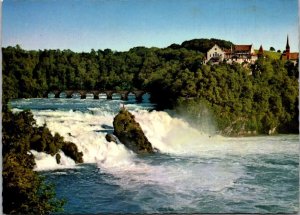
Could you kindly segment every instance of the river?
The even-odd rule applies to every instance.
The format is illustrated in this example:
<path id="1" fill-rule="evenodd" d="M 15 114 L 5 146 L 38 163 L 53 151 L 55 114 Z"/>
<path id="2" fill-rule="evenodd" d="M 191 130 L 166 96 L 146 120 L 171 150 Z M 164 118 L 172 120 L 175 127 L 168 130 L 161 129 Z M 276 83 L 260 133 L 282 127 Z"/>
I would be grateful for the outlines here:
<path id="1" fill-rule="evenodd" d="M 61 152 L 61 164 L 56 164 L 55 157 L 33 151 L 36 157 L 36 166 L 35 170 L 46 176 L 46 180 L 55 184 L 57 196 L 66 199 L 67 203 L 64 208 L 66 213 L 164 213 L 296 213 L 299 208 L 299 135 L 285 135 L 229 138 L 211 134 L 192 126 L 184 120 L 164 111 L 151 111 L 155 106 L 145 99 L 143 103 L 136 104 L 132 97 L 126 102 L 115 99 L 111 100 L 102 99 L 96 100 L 89 98 L 84 100 L 78 99 L 52 99 L 23 99 L 13 100 L 10 104 L 15 112 L 25 109 L 31 109 L 39 126 L 46 123 L 51 131 L 60 133 L 66 140 L 74 142 L 83 153 L 84 163 L 77 165 Z M 153 155 L 137 155 L 126 149 L 122 144 L 108 143 L 105 139 L 106 133 L 112 132 L 112 125 L 113 119 L 120 107 L 121 103 L 134 114 L 149 140 L 161 152 Z"/>

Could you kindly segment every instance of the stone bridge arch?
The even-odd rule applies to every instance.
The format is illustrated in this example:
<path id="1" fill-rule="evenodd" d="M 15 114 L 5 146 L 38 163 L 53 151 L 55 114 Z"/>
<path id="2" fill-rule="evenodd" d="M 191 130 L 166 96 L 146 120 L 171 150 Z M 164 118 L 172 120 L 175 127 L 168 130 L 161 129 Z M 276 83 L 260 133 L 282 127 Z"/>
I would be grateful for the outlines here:
<path id="1" fill-rule="evenodd" d="M 54 94 L 55 99 L 56 98 L 59 98 L 59 96 L 61 92 L 60 90 L 50 90 L 43 93 L 43 98 L 48 98 L 49 96 L 49 94 Z"/>
<path id="2" fill-rule="evenodd" d="M 136 101 L 138 102 L 142 102 L 143 98 L 143 95 L 147 93 L 145 91 L 137 90 L 136 91 L 132 91 L 133 95 L 134 93 L 136 97 Z"/>
<path id="3" fill-rule="evenodd" d="M 121 98 L 121 100 L 128 100 L 128 97 L 129 91 L 122 91 L 112 90 L 108 90 L 110 91 L 105 91 L 106 96 L 107 94 L 107 99 L 110 100 L 112 100 L 113 96 L 113 94 L 119 94 Z"/>
<path id="4" fill-rule="evenodd" d="M 113 94 L 118 94 L 121 96 L 121 100 L 128 100 L 128 95 L 131 93 L 135 95 L 136 101 L 141 102 L 143 99 L 143 95 L 144 95 L 149 92 L 147 92 L 142 90 L 126 90 L 122 91 L 116 90 L 47 90 L 43 95 L 44 98 L 48 98 L 49 93 L 53 93 L 55 98 L 60 98 L 60 94 L 63 93 L 67 94 L 66 95 L 66 98 L 72 98 L 72 96 L 75 92 L 76 93 L 80 94 L 81 99 L 86 99 L 86 95 L 89 94 L 93 94 L 94 99 L 99 99 L 99 95 L 102 94 L 106 94 L 106 98 L 109 100 L 112 100 L 113 96 Z"/>

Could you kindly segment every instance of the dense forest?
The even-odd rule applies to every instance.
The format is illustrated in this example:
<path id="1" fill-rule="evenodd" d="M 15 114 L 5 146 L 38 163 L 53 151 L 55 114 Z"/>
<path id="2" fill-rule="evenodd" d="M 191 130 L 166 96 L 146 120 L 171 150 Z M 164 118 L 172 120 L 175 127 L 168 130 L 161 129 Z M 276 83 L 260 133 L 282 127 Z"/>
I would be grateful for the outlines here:
<path id="1" fill-rule="evenodd" d="M 254 65 L 236 64 L 203 65 L 205 52 L 215 43 L 224 48 L 228 48 L 233 44 L 228 41 L 213 39 L 195 39 L 189 41 L 185 41 L 181 45 L 173 44 L 166 48 L 156 48 L 136 47 L 124 52 L 113 51 L 109 49 L 78 53 L 68 50 L 50 50 L 28 51 L 22 49 L 18 46 L 3 48 L 3 95 L 5 101 L 12 98 L 42 97 L 43 93 L 50 89 L 111 89 L 123 90 L 138 89 L 145 90 L 151 93 L 152 100 L 158 104 L 158 108 L 169 108 L 174 109 L 182 104 L 192 106 L 187 108 L 188 114 L 199 114 L 192 107 L 200 102 L 204 104 L 213 112 L 220 133 L 230 135 L 245 134 L 245 132 L 268 133 L 274 131 L 284 133 L 298 132 L 298 66 L 289 61 L 284 61 L 265 58 L 261 58 Z"/>
<path id="2" fill-rule="evenodd" d="M 3 49 L 4 91 L 10 93 L 6 95 L 8 98 L 31 97 L 42 96 L 42 92 L 49 89 L 129 89 L 133 88 L 146 89 L 151 81 L 158 78 L 156 74 L 162 74 L 171 70 L 187 69 L 192 71 L 196 71 L 202 63 L 204 58 L 204 52 L 217 41 L 219 45 L 228 47 L 231 43 L 223 40 L 212 40 L 202 39 L 200 40 L 194 40 L 189 43 L 185 42 L 180 46 L 178 44 L 176 49 L 170 48 L 162 49 L 154 48 L 136 47 L 131 49 L 127 52 L 115 52 L 109 49 L 95 51 L 94 49 L 89 53 L 75 53 L 69 50 L 60 50 L 26 51 L 21 49 L 18 45 L 15 47 L 8 47 Z M 170 46 L 176 46 L 175 44 Z M 154 77 L 152 77 L 155 71 Z"/>

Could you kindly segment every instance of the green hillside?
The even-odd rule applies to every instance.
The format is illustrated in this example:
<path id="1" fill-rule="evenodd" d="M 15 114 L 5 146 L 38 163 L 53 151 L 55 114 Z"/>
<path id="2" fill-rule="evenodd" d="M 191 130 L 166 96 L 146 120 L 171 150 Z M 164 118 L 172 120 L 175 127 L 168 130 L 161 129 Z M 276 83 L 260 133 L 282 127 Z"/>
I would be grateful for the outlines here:
<path id="1" fill-rule="evenodd" d="M 186 48 L 187 50 L 191 50 L 198 51 L 204 53 L 205 53 L 216 44 L 219 46 L 223 48 L 230 49 L 230 47 L 234 45 L 232 42 L 224 40 L 212 38 L 210 39 L 195 39 L 184 41 L 181 45 L 177 44 L 173 44 L 168 47 L 169 48 L 175 49 Z"/>
<path id="2" fill-rule="evenodd" d="M 265 51 L 264 49 L 264 55 L 269 58 L 272 59 L 280 59 L 281 53 L 280 53 L 273 51 Z M 258 53 L 258 50 L 255 50 L 255 53 Z"/>

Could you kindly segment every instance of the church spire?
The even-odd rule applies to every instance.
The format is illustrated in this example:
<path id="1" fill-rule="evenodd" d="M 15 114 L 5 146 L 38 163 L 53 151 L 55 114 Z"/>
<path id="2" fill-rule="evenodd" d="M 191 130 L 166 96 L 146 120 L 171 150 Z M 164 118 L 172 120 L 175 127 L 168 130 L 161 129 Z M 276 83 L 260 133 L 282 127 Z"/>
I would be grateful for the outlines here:
<path id="1" fill-rule="evenodd" d="M 263 57 L 264 53 L 264 51 L 262 45 L 261 45 L 258 51 L 257 55 L 259 58 Z"/>
<path id="2" fill-rule="evenodd" d="M 290 58 L 290 52 L 289 39 L 287 34 L 287 41 L 285 55 L 286 53 L 286 59 L 289 60 Z"/>
<path id="3" fill-rule="evenodd" d="M 289 41 L 288 34 L 287 37 L 287 41 L 286 46 L 286 50 L 290 50 Z"/>

